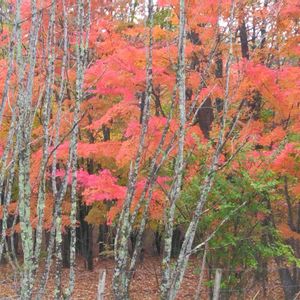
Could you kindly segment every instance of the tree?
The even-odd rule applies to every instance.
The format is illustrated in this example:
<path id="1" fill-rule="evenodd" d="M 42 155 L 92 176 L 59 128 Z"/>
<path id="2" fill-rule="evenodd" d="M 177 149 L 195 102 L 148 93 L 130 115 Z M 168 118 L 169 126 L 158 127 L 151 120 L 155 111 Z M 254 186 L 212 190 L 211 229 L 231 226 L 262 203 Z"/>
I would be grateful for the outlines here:
<path id="1" fill-rule="evenodd" d="M 299 271 L 293 253 L 297 256 L 299 220 L 293 209 L 298 206 L 299 179 L 299 85 L 298 6 L 292 1 L 203 1 L 111 1 L 21 1 L 1 2 L 0 21 L 1 70 L 0 145 L 1 160 L 0 167 L 1 221 L 0 258 L 7 257 L 21 281 L 20 290 L 21 299 L 43 298 L 51 267 L 55 263 L 55 299 L 72 297 L 75 279 L 76 251 L 84 256 L 89 269 L 93 268 L 92 244 L 97 245 L 97 226 L 104 226 L 115 232 L 114 241 L 115 268 L 113 282 L 115 299 L 129 299 L 130 286 L 142 249 L 146 228 L 159 223 L 164 242 L 162 262 L 161 299 L 174 299 L 181 285 L 190 257 L 208 245 L 207 260 L 214 267 L 224 267 L 224 260 L 213 247 L 231 240 L 225 256 L 233 268 L 253 264 L 255 272 L 272 258 L 276 259 L 287 298 L 296 296 L 298 286 L 291 294 L 287 287 L 297 281 Z M 63 264 L 70 265 L 69 287 L 64 291 L 61 276 Z M 223 285 L 242 287 L 242 275 L 231 283 L 230 272 L 223 275 Z M 243 239 L 248 234 L 260 241 L 256 249 L 249 249 Z M 37 272 L 42 265 L 42 251 L 47 253 L 42 278 L 38 278 Z M 15 247 L 18 238 L 22 244 L 22 263 L 18 259 Z M 175 252 L 173 245 L 180 226 L 182 238 Z M 295 279 L 286 266 L 287 262 L 294 269 Z M 241 259 L 252 255 L 258 256 L 253 260 Z M 39 289 L 34 296 L 32 287 L 37 285 Z M 280 234 L 287 236 L 287 242 L 280 238 Z M 249 221 L 245 225 L 238 215 Z M 230 189 L 236 193 L 226 193 Z"/>

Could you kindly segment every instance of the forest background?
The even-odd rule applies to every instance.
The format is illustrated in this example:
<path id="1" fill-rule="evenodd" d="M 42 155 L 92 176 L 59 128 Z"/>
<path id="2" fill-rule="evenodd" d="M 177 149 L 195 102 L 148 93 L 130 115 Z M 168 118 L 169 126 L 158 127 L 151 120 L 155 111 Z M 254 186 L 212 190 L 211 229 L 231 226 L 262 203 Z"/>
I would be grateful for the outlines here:
<path id="1" fill-rule="evenodd" d="M 109 278 L 104 286 L 101 276 L 98 289 L 107 288 L 90 299 L 105 297 L 115 299 L 146 299 L 142 285 L 136 291 L 137 274 L 149 261 L 155 272 L 146 273 L 142 283 L 152 278 L 155 283 L 150 299 L 211 299 L 216 296 L 217 270 L 222 270 L 217 293 L 221 299 L 274 299 L 273 283 L 278 281 L 277 299 L 297 299 L 300 294 L 300 141 L 299 2 L 294 0 L 147 0 L 0 0 L 0 137 L 0 190 L 1 200 L 0 255 L 4 296 L 22 299 L 89 299 L 80 295 L 78 287 L 82 284 L 88 291 L 89 275 L 80 283 L 83 270 L 104 274 L 105 267 Z M 12 295 L 4 294 L 13 286 Z M 181 294 L 188 290 L 189 296 Z"/>

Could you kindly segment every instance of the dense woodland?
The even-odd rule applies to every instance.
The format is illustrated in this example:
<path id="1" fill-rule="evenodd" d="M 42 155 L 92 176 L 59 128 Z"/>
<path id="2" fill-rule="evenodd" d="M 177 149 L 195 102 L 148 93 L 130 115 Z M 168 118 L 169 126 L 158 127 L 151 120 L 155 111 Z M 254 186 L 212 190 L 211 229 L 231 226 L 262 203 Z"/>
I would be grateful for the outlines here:
<path id="1" fill-rule="evenodd" d="M 12 294 L 2 299 L 163 299 L 300 299 L 300 23 L 300 3 L 296 0 L 17 0 L 0 0 L 0 217 L 0 292 L 14 286 Z M 91 298 L 79 295 L 77 288 L 85 271 L 100 274 L 98 289 Z M 136 291 L 133 287 L 138 279 L 138 270 L 150 262 L 156 273 L 146 273 L 144 287 L 151 276 L 157 283 L 152 295 L 143 295 L 143 287 Z M 89 281 L 88 274 L 82 283 L 88 293 Z M 271 292 L 274 281 L 278 282 L 276 296 Z M 182 295 L 189 289 L 189 296 Z"/>

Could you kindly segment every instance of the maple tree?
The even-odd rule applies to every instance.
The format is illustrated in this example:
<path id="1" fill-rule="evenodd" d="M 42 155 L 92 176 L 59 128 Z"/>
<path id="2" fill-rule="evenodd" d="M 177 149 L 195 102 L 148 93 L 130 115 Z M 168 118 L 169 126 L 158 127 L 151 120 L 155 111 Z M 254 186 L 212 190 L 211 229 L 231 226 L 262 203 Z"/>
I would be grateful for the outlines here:
<path id="1" fill-rule="evenodd" d="M 223 284 L 236 288 L 243 284 L 243 270 L 250 266 L 257 270 L 272 259 L 276 262 L 286 298 L 292 299 L 300 289 L 297 285 L 300 224 L 298 213 L 300 184 L 299 145 L 300 88 L 299 55 L 299 5 L 293 0 L 267 1 L 179 1 L 169 0 L 149 1 L 59 0 L 29 1 L 11 0 L 0 4 L 1 91 L 0 124 L 0 164 L 1 222 L 0 260 L 6 253 L 20 278 L 20 298 L 44 297 L 52 264 L 55 264 L 55 299 L 72 297 L 75 279 L 76 251 L 84 255 L 88 268 L 93 269 L 94 247 L 98 256 L 99 225 L 112 231 L 115 266 L 112 286 L 115 299 L 129 299 L 131 281 L 143 248 L 143 238 L 148 227 L 165 240 L 157 248 L 162 252 L 160 293 L 162 299 L 174 299 L 181 285 L 190 256 L 199 253 L 208 244 L 207 262 L 212 268 L 225 267 L 227 261 L 233 270 L 223 277 Z M 70 266 L 69 287 L 62 288 L 62 265 Z M 41 254 L 45 249 L 46 255 L 42 277 L 37 277 L 41 262 Z M 22 268 L 17 257 L 14 241 L 21 243 Z M 253 248 L 244 240 L 249 234 L 257 246 Z M 215 248 L 223 244 L 226 254 L 225 259 Z M 177 230 L 180 226 L 181 239 L 175 249 Z M 38 289 L 34 296 L 32 287 L 37 285 Z M 294 269 L 294 278 L 287 266 Z"/>

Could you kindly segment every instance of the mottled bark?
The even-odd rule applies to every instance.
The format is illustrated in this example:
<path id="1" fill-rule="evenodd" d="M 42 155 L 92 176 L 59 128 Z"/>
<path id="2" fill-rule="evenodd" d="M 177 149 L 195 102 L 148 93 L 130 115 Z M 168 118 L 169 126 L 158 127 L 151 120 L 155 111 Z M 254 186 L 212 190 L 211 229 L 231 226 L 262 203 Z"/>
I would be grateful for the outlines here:
<path id="1" fill-rule="evenodd" d="M 167 299 L 171 283 L 171 262 L 172 243 L 174 220 L 176 203 L 180 196 L 184 166 L 184 151 L 185 135 L 186 113 L 185 104 L 186 106 L 185 71 L 185 41 L 186 37 L 185 24 L 185 0 L 180 0 L 180 11 L 178 53 L 178 62 L 177 81 L 179 96 L 179 115 L 180 121 L 178 139 L 178 146 L 175 169 L 175 174 L 173 183 L 167 199 L 167 207 L 165 210 L 165 224 L 164 247 L 162 266 L 161 299 Z"/>
<path id="2" fill-rule="evenodd" d="M 116 300 L 124 300 L 129 299 L 129 282 L 126 270 L 129 256 L 128 244 L 128 240 L 131 231 L 130 216 L 130 208 L 135 192 L 135 188 L 139 171 L 141 159 L 143 154 L 146 136 L 148 129 L 148 123 L 150 115 L 150 102 L 152 91 L 152 45 L 153 9 L 153 2 L 150 0 L 148 4 L 149 41 L 149 44 L 147 53 L 146 88 L 146 93 L 142 116 L 141 131 L 139 139 L 139 143 L 135 160 L 132 164 L 130 170 L 128 181 L 127 193 L 125 199 L 123 207 L 119 220 L 119 222 L 115 239 L 115 258 L 116 264 L 113 277 L 113 286 L 114 296 Z"/>
<path id="3" fill-rule="evenodd" d="M 4 85 L 2 93 L 2 100 L 0 110 L 0 128 L 2 124 L 2 119 L 5 106 L 7 102 L 8 94 L 10 83 L 11 78 L 13 74 L 14 66 L 13 68 L 15 54 L 16 50 L 15 44 L 17 44 L 18 43 L 17 38 L 19 35 L 18 33 L 20 29 L 19 25 L 20 19 L 21 0 L 17 0 L 15 4 L 15 15 L 13 28 L 10 39 L 8 51 L 8 67 Z"/>
<path id="4" fill-rule="evenodd" d="M 11 202 L 14 179 L 16 169 L 17 165 L 17 158 L 19 149 L 16 143 L 13 151 L 12 160 L 10 164 L 10 169 L 6 178 L 5 185 L 1 184 L 1 188 L 3 185 L 4 191 L 0 192 L 4 195 L 2 206 L 3 210 L 3 214 L 1 222 L 1 229 L 0 252 L 0 260 L 1 262 L 3 252 L 5 247 L 5 242 L 7 238 L 6 233 L 9 225 L 8 224 L 9 215 L 8 214 L 8 207 Z M 11 246 L 13 257 L 14 263 L 19 270 L 19 265 L 16 257 L 13 240 L 14 236 L 14 227 L 16 222 L 17 216 L 16 212 L 13 218 L 13 223 L 10 227 L 11 231 L 12 230 L 10 239 L 11 241 Z M 2 168 L 7 165 L 5 163 Z"/>
<path id="5" fill-rule="evenodd" d="M 61 206 L 67 187 L 67 174 L 69 173 L 70 167 L 71 153 L 67 162 L 67 163 L 65 176 L 59 184 L 59 188 L 56 180 L 57 160 L 57 148 L 60 143 L 60 128 L 62 109 L 62 102 L 64 97 L 66 85 L 66 77 L 68 42 L 67 33 L 68 35 L 68 27 L 66 15 L 66 8 L 64 0 L 62 1 L 63 13 L 63 52 L 61 74 L 59 92 L 57 96 L 58 107 L 54 127 L 54 133 L 55 131 L 53 146 L 54 144 L 54 150 L 52 153 L 53 159 L 52 163 L 51 184 L 55 201 L 51 227 L 49 235 L 49 240 L 47 250 L 47 254 L 45 270 L 40 282 L 40 288 L 37 295 L 37 299 L 41 299 L 43 296 L 47 282 L 52 261 L 53 250 L 55 240 L 56 250 L 55 248 L 56 256 L 56 273 L 55 280 L 57 287 L 54 294 L 58 297 L 61 291 L 60 287 L 61 275 L 61 263 L 62 259 L 61 252 L 61 244 L 62 240 L 61 227 Z"/>
<path id="6" fill-rule="evenodd" d="M 16 43 L 19 47 L 20 41 L 17 41 L 17 39 L 20 35 L 20 29 L 18 25 L 20 21 L 20 16 L 21 0 L 16 1 L 14 24 L 10 40 L 8 52 L 8 68 L 4 85 L 2 93 L 2 101 L 0 111 L 0 128 L 2 124 L 2 119 L 3 113 L 7 100 L 10 81 L 14 68 L 13 69 L 14 57 L 16 54 L 16 47 L 13 47 Z M 4 150 L 2 154 L 1 160 L 0 177 L 0 194 L 3 195 L 4 179 L 7 167 L 7 160 L 13 146 L 14 138 L 15 134 L 18 130 L 16 120 L 17 122 L 17 116 L 16 107 L 12 107 L 12 115 L 10 123 L 10 127 L 7 135 L 7 139 Z M 1 262 L 4 246 L 4 239 L 6 238 L 7 220 L 7 207 L 9 203 L 5 197 L 3 205 L 3 216 L 1 224 L 1 229 L 0 252 L 0 262 Z"/>
<path id="7" fill-rule="evenodd" d="M 38 197 L 37 208 L 37 214 L 38 222 L 35 235 L 35 269 L 37 269 L 39 261 L 42 239 L 43 225 L 45 204 L 46 184 L 46 172 L 47 164 L 49 157 L 49 149 L 50 143 L 49 138 L 49 127 L 51 108 L 52 101 L 51 100 L 53 92 L 54 72 L 55 50 L 54 38 L 55 28 L 55 17 L 56 1 L 52 0 L 50 12 L 50 20 L 48 29 L 47 44 L 46 46 L 49 59 L 47 69 L 47 73 L 45 91 L 45 95 L 43 103 L 42 112 L 43 140 L 42 156 L 40 168 L 39 179 Z"/>
<path id="8" fill-rule="evenodd" d="M 202 259 L 200 274 L 198 283 L 195 295 L 194 300 L 200 300 L 201 291 L 204 275 L 205 267 L 206 263 L 207 249 L 207 243 L 205 243 L 205 247 L 204 252 Z"/>
<path id="9" fill-rule="evenodd" d="M 58 299 L 61 295 L 62 291 L 61 284 L 61 277 L 63 260 L 62 251 L 62 245 L 63 241 L 62 234 L 62 210 L 61 203 L 62 205 L 62 200 L 66 191 L 67 181 L 67 177 L 64 178 L 60 191 L 58 192 L 56 177 L 57 153 L 58 152 L 54 151 L 53 156 L 51 180 L 52 186 L 55 202 L 55 208 L 52 225 L 53 228 L 52 233 L 55 227 L 56 264 L 55 273 L 55 298 Z M 58 109 L 57 116 L 55 122 L 55 128 L 54 147 L 58 147 L 59 143 L 59 129 L 61 120 L 62 108 L 62 103 L 65 92 L 66 82 L 67 61 L 68 43 L 68 29 L 66 7 L 64 0 L 62 2 L 63 10 L 62 14 L 63 18 L 63 51 L 60 87 L 57 102 L 58 100 Z M 53 232 L 50 237 L 51 241 L 50 241 L 49 245 L 53 245 L 54 236 Z M 68 175 L 70 166 L 70 157 L 68 162 L 67 167 L 66 175 Z M 47 262 L 51 261 L 51 258 L 49 257 Z M 51 247 L 49 254 L 50 255 L 52 251 Z"/>
<path id="10" fill-rule="evenodd" d="M 36 2 L 32 0 L 31 5 L 32 18 L 29 36 L 28 54 L 25 60 L 23 56 L 21 48 L 21 32 L 19 32 L 17 39 L 18 40 L 17 51 L 18 85 L 18 97 L 17 102 L 19 113 L 18 121 L 20 126 L 20 130 L 17 134 L 17 143 L 19 143 L 18 166 L 18 183 L 19 189 L 18 193 L 19 207 L 19 213 L 23 254 L 24 262 L 23 267 L 21 287 L 21 298 L 25 300 L 31 298 L 33 283 L 33 275 L 35 267 L 34 256 L 34 240 L 31 222 L 30 201 L 31 197 L 30 174 L 30 160 L 31 152 L 30 145 L 32 128 L 35 111 L 32 106 L 32 93 L 34 73 L 36 62 L 36 53 L 39 27 L 40 27 L 41 14 L 37 12 Z M 26 64 L 29 68 L 26 68 L 26 78 L 24 75 Z"/>
<path id="11" fill-rule="evenodd" d="M 167 276 L 164 274 L 162 285 L 162 291 L 161 298 L 173 300 L 176 296 L 178 290 L 181 284 L 187 265 L 190 256 L 195 235 L 200 216 L 212 186 L 215 174 L 218 168 L 218 164 L 219 158 L 225 143 L 232 131 L 232 127 L 226 135 L 225 131 L 226 129 L 227 115 L 229 104 L 229 92 L 230 70 L 232 55 L 232 28 L 230 28 L 230 48 L 228 58 L 226 65 L 226 73 L 225 96 L 223 107 L 223 113 L 220 122 L 220 126 L 217 144 L 215 150 L 209 170 L 201 186 L 201 190 L 192 219 L 187 229 L 181 250 L 174 270 L 171 270 L 170 261 L 164 260 L 167 265 Z M 232 27 L 234 5 L 231 6 L 231 15 L 230 24 Z"/>
<path id="12" fill-rule="evenodd" d="M 7 142 L 3 153 L 1 159 L 0 182 L 0 194 L 2 194 L 6 192 L 9 187 L 11 190 L 11 186 L 5 188 L 4 190 L 4 181 L 7 167 L 7 162 L 8 156 L 13 146 L 13 137 L 15 133 L 16 121 L 16 113 L 17 112 L 13 111 L 13 115 L 11 119 L 11 123 L 10 128 L 8 134 Z M 1 229 L 0 252 L 0 260 L 1 262 L 4 246 L 4 241 L 6 237 L 7 223 L 7 216 L 8 218 L 7 208 L 10 203 L 11 198 L 6 195 L 5 195 L 3 200 L 1 204 L 3 205 L 3 216 L 1 222 Z M 16 153 L 17 147 L 15 144 L 14 154 L 15 153 L 13 162 L 13 166 L 10 167 L 14 170 L 15 165 Z M 6 181 L 10 182 L 10 176 Z M 13 174 L 10 175 L 13 176 Z"/>
<path id="13" fill-rule="evenodd" d="M 69 286 L 66 291 L 66 299 L 70 299 L 74 290 L 75 280 L 75 268 L 76 246 L 76 226 L 77 204 L 77 150 L 80 115 L 80 108 L 84 95 L 83 86 L 84 74 L 87 64 L 88 42 L 89 38 L 91 5 L 90 0 L 86 0 L 87 10 L 85 15 L 84 4 L 84 0 L 77 0 L 77 21 L 76 44 L 76 75 L 75 94 L 74 123 L 74 127 L 72 133 L 70 146 L 71 156 L 71 176 L 72 180 L 71 187 L 71 208 L 70 219 L 71 223 L 70 228 L 70 263 L 69 282 Z"/>

